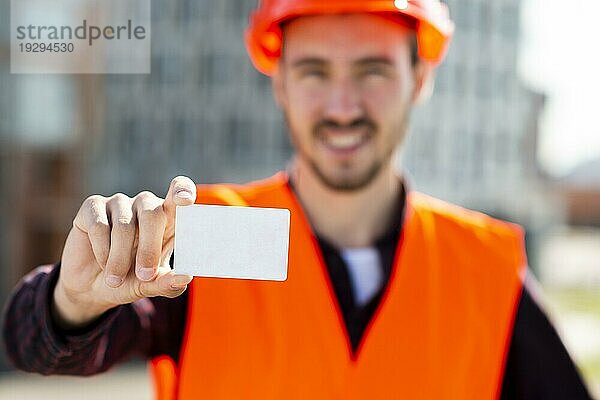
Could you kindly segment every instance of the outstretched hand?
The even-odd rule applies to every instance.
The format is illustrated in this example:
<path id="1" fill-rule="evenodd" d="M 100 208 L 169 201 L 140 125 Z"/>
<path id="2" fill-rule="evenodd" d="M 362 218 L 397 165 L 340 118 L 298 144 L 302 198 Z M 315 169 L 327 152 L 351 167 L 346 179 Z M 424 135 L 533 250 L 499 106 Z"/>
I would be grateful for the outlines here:
<path id="1" fill-rule="evenodd" d="M 84 201 L 74 220 L 63 251 L 60 275 L 54 292 L 53 313 L 55 319 L 61 326 L 70 328 L 85 325 L 112 307 L 133 302 L 142 298 L 158 296 L 175 297 L 181 295 L 193 278 L 187 275 L 177 275 L 169 268 L 169 260 L 173 250 L 176 206 L 186 206 L 194 203 L 196 196 L 196 186 L 190 178 L 181 176 L 173 179 L 164 199 L 146 191 L 131 198 L 121 193 L 109 197 L 91 196 Z"/>

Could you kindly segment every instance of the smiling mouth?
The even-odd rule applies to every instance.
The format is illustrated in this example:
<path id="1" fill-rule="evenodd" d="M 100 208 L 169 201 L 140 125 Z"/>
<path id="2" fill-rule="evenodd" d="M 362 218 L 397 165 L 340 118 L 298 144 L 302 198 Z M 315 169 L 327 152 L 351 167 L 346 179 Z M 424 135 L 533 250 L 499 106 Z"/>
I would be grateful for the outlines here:
<path id="1" fill-rule="evenodd" d="M 368 130 L 362 129 L 358 130 L 354 129 L 338 129 L 334 131 L 330 130 L 324 130 L 320 136 L 321 142 L 331 151 L 347 153 L 357 149 L 367 142 L 370 136 Z"/>

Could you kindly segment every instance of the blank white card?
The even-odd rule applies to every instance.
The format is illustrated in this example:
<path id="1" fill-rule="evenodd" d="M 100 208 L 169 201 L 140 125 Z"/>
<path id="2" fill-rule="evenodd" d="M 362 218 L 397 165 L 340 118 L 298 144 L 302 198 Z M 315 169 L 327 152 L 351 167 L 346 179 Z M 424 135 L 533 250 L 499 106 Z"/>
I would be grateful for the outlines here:
<path id="1" fill-rule="evenodd" d="M 206 205 L 177 206 L 176 216 L 174 252 L 174 269 L 176 273 L 197 276 L 282 281 L 287 279 L 290 213 L 287 209 Z"/>

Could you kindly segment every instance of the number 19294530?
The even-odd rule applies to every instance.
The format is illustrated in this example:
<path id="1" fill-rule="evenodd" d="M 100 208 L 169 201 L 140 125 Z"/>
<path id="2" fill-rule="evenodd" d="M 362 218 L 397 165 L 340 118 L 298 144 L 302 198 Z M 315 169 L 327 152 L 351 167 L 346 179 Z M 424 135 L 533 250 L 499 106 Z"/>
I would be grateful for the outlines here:
<path id="1" fill-rule="evenodd" d="M 74 51 L 74 43 L 42 43 L 20 43 L 19 48 L 21 52 L 34 53 L 53 52 L 64 53 L 68 52 L 70 53 Z"/>

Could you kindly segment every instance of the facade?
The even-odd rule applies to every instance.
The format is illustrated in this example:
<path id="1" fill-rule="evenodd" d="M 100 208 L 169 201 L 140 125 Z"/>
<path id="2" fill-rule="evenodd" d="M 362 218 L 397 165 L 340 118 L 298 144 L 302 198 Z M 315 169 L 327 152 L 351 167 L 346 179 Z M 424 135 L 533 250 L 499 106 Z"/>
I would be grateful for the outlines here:
<path id="1" fill-rule="evenodd" d="M 447 59 L 439 70 L 434 94 L 427 105 L 416 110 L 413 121 L 411 135 L 405 154 L 405 164 L 414 177 L 417 187 L 436 196 L 496 215 L 531 225 L 536 225 L 555 209 L 553 205 L 548 208 L 549 200 L 536 164 L 537 120 L 544 104 L 544 97 L 525 89 L 516 75 L 519 37 L 520 2 L 516 0 L 497 1 L 473 0 L 468 1 L 448 0 L 449 7 L 456 24 L 456 31 Z"/>
<path id="2" fill-rule="evenodd" d="M 162 194 L 172 177 L 185 173 L 199 182 L 232 181 L 241 182 L 266 176 L 285 165 L 291 152 L 281 115 L 272 102 L 269 79 L 257 73 L 248 60 L 242 38 L 248 14 L 255 4 L 247 1 L 230 1 L 224 2 L 181 0 L 182 1 L 153 3 L 153 32 L 163 31 L 163 35 L 153 35 L 152 50 L 152 74 L 147 76 L 105 76 L 103 132 L 90 145 L 94 154 L 89 167 L 90 180 L 104 191 L 125 190 L 133 192 L 149 187 Z"/>

